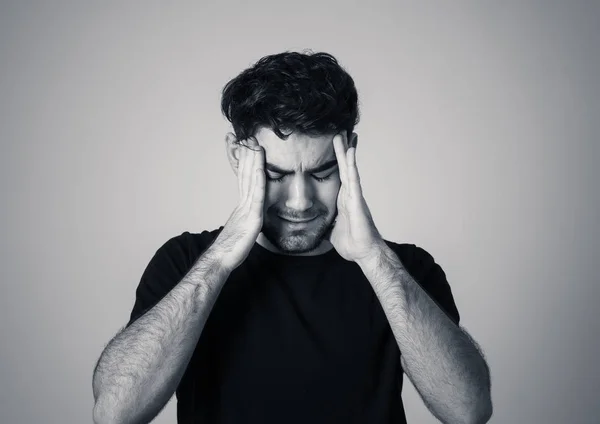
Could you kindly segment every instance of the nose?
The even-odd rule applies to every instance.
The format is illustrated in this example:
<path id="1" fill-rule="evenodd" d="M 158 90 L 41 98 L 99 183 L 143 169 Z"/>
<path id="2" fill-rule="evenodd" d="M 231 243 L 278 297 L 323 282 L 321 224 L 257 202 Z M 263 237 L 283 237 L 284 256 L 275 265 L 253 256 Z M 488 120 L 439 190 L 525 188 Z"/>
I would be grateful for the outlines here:
<path id="1" fill-rule="evenodd" d="M 285 203 L 287 208 L 299 212 L 303 212 L 309 209 L 313 206 L 313 191 L 314 189 L 310 183 L 300 176 L 294 176 L 288 188 L 289 192 L 288 197 Z"/>

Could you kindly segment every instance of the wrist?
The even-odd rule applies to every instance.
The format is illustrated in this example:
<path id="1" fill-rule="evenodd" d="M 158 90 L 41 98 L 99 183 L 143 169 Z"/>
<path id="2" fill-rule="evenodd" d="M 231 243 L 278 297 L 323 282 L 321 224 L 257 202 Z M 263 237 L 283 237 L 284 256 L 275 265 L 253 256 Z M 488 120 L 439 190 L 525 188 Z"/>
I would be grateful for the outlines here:
<path id="1" fill-rule="evenodd" d="M 361 259 L 357 261 L 357 264 L 364 270 L 378 267 L 382 259 L 387 253 L 390 250 L 384 240 L 382 240 L 374 244 L 373 248 L 370 250 L 368 255 Z"/>
<path id="2" fill-rule="evenodd" d="M 206 250 L 203 256 L 204 256 L 208 266 L 215 272 L 219 274 L 225 274 L 227 275 L 231 273 L 235 267 L 228 263 L 227 258 L 226 252 L 229 250 L 220 240 L 216 239 Z"/>

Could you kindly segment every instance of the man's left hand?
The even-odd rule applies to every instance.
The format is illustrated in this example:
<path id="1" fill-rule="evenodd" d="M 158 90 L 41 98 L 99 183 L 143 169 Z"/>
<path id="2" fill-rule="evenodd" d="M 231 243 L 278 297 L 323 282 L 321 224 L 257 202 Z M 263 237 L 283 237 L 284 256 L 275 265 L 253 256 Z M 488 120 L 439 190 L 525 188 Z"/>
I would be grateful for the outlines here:
<path id="1" fill-rule="evenodd" d="M 341 183 L 337 199 L 337 216 L 332 230 L 329 239 L 336 250 L 344 259 L 359 263 L 376 256 L 385 244 L 375 225 L 371 214 L 362 193 L 359 174 L 356 163 L 356 133 L 352 134 L 353 142 L 350 148 L 345 131 L 334 136 L 333 143 L 338 164 Z"/>

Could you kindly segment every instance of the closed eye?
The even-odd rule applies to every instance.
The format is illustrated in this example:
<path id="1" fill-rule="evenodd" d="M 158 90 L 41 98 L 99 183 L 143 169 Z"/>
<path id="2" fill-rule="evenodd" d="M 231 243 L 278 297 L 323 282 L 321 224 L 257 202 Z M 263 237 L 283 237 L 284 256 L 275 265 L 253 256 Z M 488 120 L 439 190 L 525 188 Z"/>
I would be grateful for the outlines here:
<path id="1" fill-rule="evenodd" d="M 330 173 L 330 174 L 324 177 L 318 177 L 313 175 L 313 178 L 319 182 L 323 182 L 328 180 L 332 177 L 333 173 Z"/>
<path id="2" fill-rule="evenodd" d="M 335 172 L 333 172 L 328 175 L 324 177 L 318 177 L 315 175 L 311 176 L 317 181 L 320 182 L 324 182 L 330 179 Z M 269 181 L 277 183 L 282 182 L 286 175 L 282 175 L 281 177 L 275 178 L 269 176 L 268 179 Z"/>
<path id="3" fill-rule="evenodd" d="M 282 176 L 278 178 L 273 178 L 269 176 L 268 179 L 269 181 L 279 183 L 277 182 L 282 182 L 284 177 L 286 177 L 284 176 L 286 175 Z"/>

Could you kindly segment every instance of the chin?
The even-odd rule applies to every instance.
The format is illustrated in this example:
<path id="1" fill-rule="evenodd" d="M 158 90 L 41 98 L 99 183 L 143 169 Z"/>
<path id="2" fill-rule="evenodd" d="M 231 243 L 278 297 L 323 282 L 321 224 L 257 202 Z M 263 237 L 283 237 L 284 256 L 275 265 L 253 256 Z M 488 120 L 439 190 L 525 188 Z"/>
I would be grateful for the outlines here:
<path id="1" fill-rule="evenodd" d="M 317 222 L 305 229 L 287 229 L 285 225 L 274 228 L 270 226 L 263 228 L 263 234 L 271 244 L 283 253 L 290 254 L 300 254 L 309 253 L 321 246 L 328 229 L 331 224 L 326 221 Z"/>
<path id="2" fill-rule="evenodd" d="M 320 245 L 320 240 L 313 237 L 303 236 L 297 235 L 293 235 L 283 239 L 281 244 L 279 248 L 283 253 L 298 254 L 308 253 L 313 251 L 317 249 Z"/>

